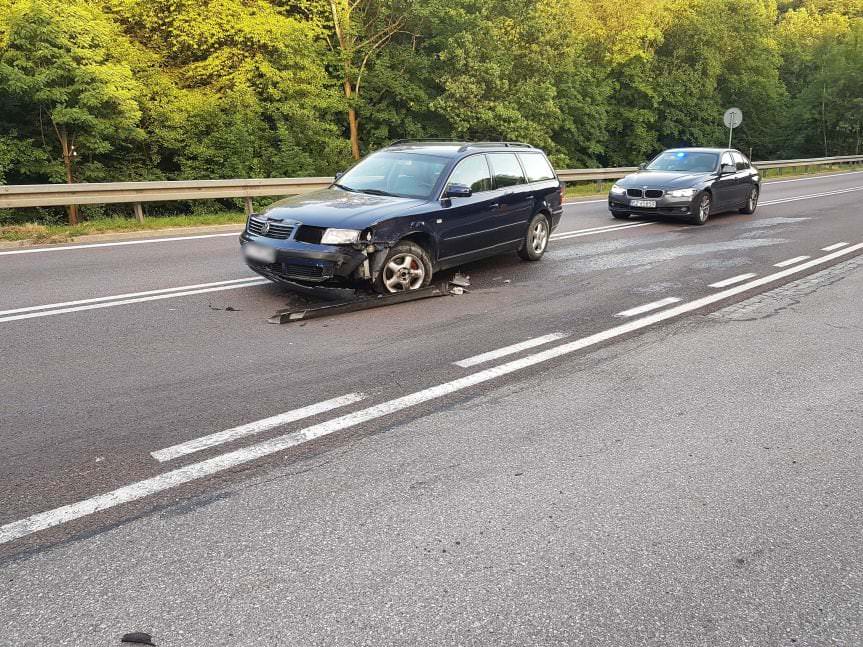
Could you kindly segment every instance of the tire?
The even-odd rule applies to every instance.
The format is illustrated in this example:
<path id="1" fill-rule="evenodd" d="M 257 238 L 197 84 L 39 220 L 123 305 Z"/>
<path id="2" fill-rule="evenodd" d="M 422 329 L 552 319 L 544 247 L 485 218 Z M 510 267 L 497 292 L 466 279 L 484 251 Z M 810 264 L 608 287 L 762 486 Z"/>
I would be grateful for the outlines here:
<path id="1" fill-rule="evenodd" d="M 519 256 L 524 260 L 529 261 L 539 261 L 546 251 L 550 236 L 550 227 L 548 219 L 543 213 L 539 213 L 532 218 L 530 222 L 521 247 L 518 251 Z"/>
<path id="2" fill-rule="evenodd" d="M 373 283 L 373 289 L 380 294 L 390 294 L 399 292 L 416 290 L 428 286 L 432 279 L 433 269 L 428 253 L 422 246 L 410 241 L 401 241 L 390 249 L 379 273 Z"/>
<path id="3" fill-rule="evenodd" d="M 691 223 L 697 225 L 704 225 L 709 218 L 712 205 L 712 195 L 708 192 L 705 191 L 701 196 L 696 213 L 690 220 Z"/>
<path id="4" fill-rule="evenodd" d="M 750 215 L 756 211 L 760 194 L 759 187 L 756 185 L 751 188 L 745 205 L 739 209 L 739 213 Z"/>
<path id="5" fill-rule="evenodd" d="M 611 211 L 611 214 L 613 218 L 618 219 L 625 220 L 629 219 L 630 215 L 629 213 L 623 212 L 617 212 Z"/>

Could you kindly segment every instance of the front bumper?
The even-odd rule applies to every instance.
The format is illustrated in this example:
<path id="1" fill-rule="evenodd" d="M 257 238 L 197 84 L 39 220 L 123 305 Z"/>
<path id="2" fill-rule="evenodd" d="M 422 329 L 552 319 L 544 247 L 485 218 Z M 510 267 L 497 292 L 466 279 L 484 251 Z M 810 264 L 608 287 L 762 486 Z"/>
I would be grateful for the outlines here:
<path id="1" fill-rule="evenodd" d="M 351 276 L 355 271 L 367 258 L 366 252 L 347 245 L 327 245 L 304 243 L 290 239 L 282 240 L 251 234 L 246 230 L 240 236 L 241 249 L 250 243 L 276 249 L 276 261 L 272 264 L 250 259 L 244 254 L 245 262 L 253 271 L 275 282 L 297 283 L 307 285 L 345 285 L 352 282 Z"/>
<path id="2" fill-rule="evenodd" d="M 608 202 L 609 210 L 614 213 L 626 213 L 636 215 L 675 217 L 685 217 L 690 216 L 697 212 L 700 194 L 696 193 L 692 198 L 669 198 L 665 196 L 656 200 L 657 206 L 653 208 L 637 207 L 631 206 L 631 202 L 641 198 L 630 198 L 626 196 L 609 195 Z"/>

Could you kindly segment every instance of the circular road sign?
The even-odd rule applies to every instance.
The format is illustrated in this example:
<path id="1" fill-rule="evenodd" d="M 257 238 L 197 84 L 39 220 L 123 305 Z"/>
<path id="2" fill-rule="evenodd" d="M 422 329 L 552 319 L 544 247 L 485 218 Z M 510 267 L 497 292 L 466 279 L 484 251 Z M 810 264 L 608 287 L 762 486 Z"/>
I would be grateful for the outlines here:
<path id="1" fill-rule="evenodd" d="M 724 115 L 724 123 L 727 128 L 737 128 L 743 123 L 743 116 L 742 111 L 738 108 L 729 108 Z"/>

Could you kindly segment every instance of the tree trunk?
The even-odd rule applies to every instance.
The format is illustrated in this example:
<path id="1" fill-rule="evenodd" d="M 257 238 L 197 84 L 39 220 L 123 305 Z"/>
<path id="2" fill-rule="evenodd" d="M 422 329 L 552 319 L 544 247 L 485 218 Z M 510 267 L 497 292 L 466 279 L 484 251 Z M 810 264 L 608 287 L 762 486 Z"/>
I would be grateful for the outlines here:
<path id="1" fill-rule="evenodd" d="M 355 109 L 352 106 L 348 111 L 348 118 L 349 124 L 352 155 L 355 160 L 359 160 L 360 158 L 359 138 L 358 129 L 358 121 Z"/>
<path id="2" fill-rule="evenodd" d="M 67 184 L 74 184 L 74 179 L 72 165 L 72 152 L 70 148 L 67 134 L 64 127 L 58 134 L 59 134 L 66 175 Z M 77 205 L 72 204 L 67 206 L 69 224 L 73 226 L 78 224 L 78 212 Z"/>

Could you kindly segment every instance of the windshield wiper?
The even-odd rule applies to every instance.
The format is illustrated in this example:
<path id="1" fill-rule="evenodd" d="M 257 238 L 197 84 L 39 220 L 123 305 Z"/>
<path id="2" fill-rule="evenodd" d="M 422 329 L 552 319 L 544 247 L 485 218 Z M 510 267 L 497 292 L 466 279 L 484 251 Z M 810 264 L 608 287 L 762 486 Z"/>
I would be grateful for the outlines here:
<path id="1" fill-rule="evenodd" d="M 334 186 L 346 191 L 351 192 L 356 192 L 357 190 L 353 188 L 334 182 L 333 185 Z"/>
<path id="2" fill-rule="evenodd" d="M 384 196 L 396 197 L 396 194 L 390 193 L 382 190 L 376 189 L 360 189 L 359 192 L 366 194 Z"/>

